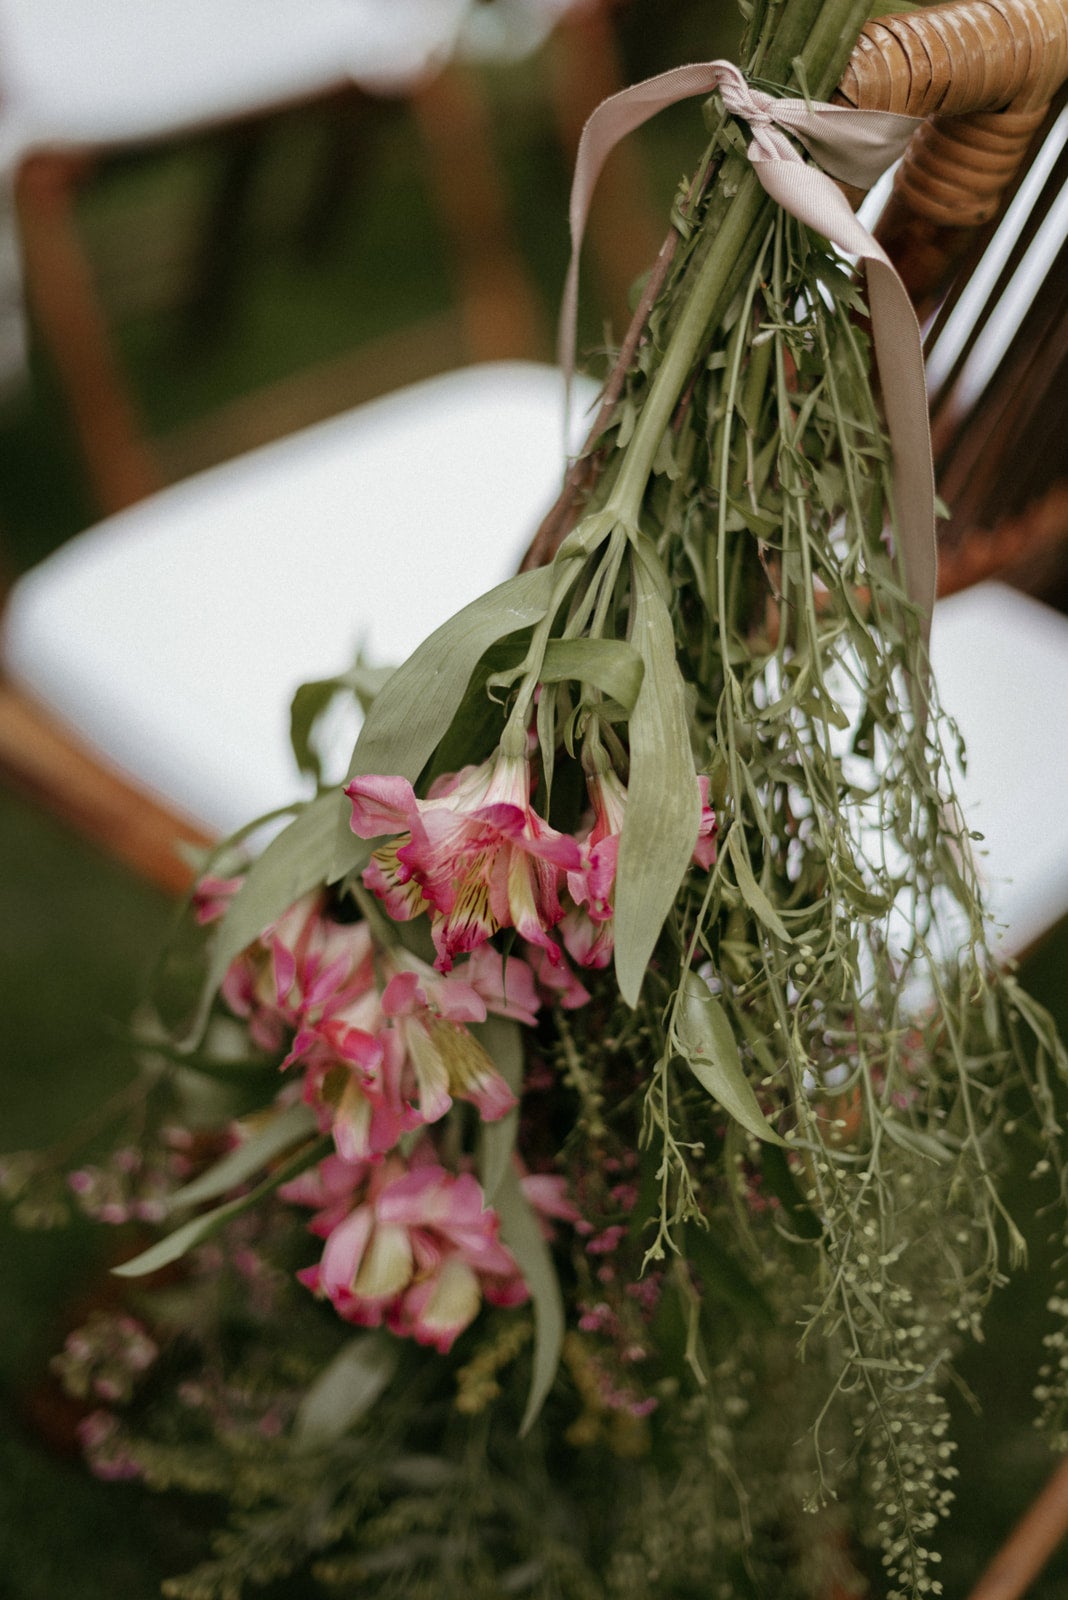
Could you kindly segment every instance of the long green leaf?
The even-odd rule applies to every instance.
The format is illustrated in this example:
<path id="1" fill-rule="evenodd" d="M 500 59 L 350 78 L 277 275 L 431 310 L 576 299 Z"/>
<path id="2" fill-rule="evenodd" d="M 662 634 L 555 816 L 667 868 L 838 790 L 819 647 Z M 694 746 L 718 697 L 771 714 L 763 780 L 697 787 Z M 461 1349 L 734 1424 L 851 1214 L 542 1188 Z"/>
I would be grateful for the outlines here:
<path id="1" fill-rule="evenodd" d="M 694 850 L 700 819 L 700 803 L 686 713 L 685 686 L 677 664 L 672 621 L 660 589 L 662 575 L 656 555 L 644 540 L 632 559 L 633 616 L 631 642 L 644 661 L 644 677 L 629 724 L 630 766 L 627 807 L 620 842 L 615 894 L 615 966 L 621 994 L 628 1003 L 635 1006 L 648 963 Z"/>
<path id="2" fill-rule="evenodd" d="M 340 790 L 325 792 L 307 805 L 253 863 L 216 932 L 211 959 L 197 1011 L 183 1044 L 190 1048 L 202 1034 L 215 995 L 232 961 L 304 894 L 326 881 L 335 850 L 339 819 L 347 819 L 349 806 Z M 364 841 L 359 841 L 365 858 L 370 850 Z"/>
<path id="3" fill-rule="evenodd" d="M 167 1206 L 168 1213 L 218 1198 L 246 1181 L 291 1147 L 315 1132 L 317 1124 L 312 1110 L 301 1102 L 284 1108 L 267 1120 L 261 1128 L 200 1175 L 171 1196 Z"/>
<path id="4" fill-rule="evenodd" d="M 548 645 L 540 675 L 543 684 L 570 681 L 585 683 L 597 688 L 620 705 L 629 714 L 633 709 L 644 677 L 644 664 L 641 657 L 632 645 L 622 640 L 585 638 L 573 640 L 553 640 Z"/>
<path id="5" fill-rule="evenodd" d="M 345 693 L 355 698 L 366 713 L 394 669 L 390 667 L 375 667 L 358 660 L 348 672 L 333 677 L 302 683 L 295 692 L 290 705 L 290 741 L 297 764 L 301 771 L 310 774 L 318 784 L 321 779 L 321 764 L 315 744 L 315 731 L 317 723 L 337 695 Z"/>
<path id="6" fill-rule="evenodd" d="M 468 688 L 472 673 L 485 653 L 500 640 L 535 624 L 544 618 L 561 575 L 557 564 L 521 574 L 494 588 L 458 612 L 426 639 L 388 680 L 365 719 L 350 762 L 348 778 L 374 774 L 400 775 L 414 783 L 450 726 Z M 352 837 L 347 812 L 336 833 L 336 857 L 330 869 L 330 882 L 343 875 Z"/>
<path id="7" fill-rule="evenodd" d="M 518 1129 L 519 1105 L 495 1122 L 481 1123 L 479 1157 L 480 1177 L 487 1204 L 493 1205 L 503 1179 L 511 1167 Z M 472 1029 L 509 1087 L 518 1099 L 522 1087 L 523 1065 L 523 1049 L 520 1028 L 515 1021 L 493 1016 Z"/>
<path id="8" fill-rule="evenodd" d="M 520 1431 L 521 1438 L 527 1433 L 536 1419 L 555 1379 L 563 1342 L 565 1323 L 562 1295 L 551 1255 L 531 1206 L 524 1196 L 515 1169 L 509 1165 L 498 1188 L 496 1208 L 501 1220 L 501 1236 L 515 1257 L 529 1289 L 534 1310 L 535 1338 L 531 1385 Z"/>
<path id="9" fill-rule="evenodd" d="M 733 1030 L 725 1009 L 697 973 L 687 972 L 683 976 L 681 997 L 674 1025 L 673 1044 L 702 1085 L 741 1126 L 761 1140 L 780 1145 L 786 1143 L 767 1121 L 744 1070 Z"/>
<path id="10" fill-rule="evenodd" d="M 543 619 L 560 574 L 553 566 L 518 575 L 488 592 L 453 616 L 420 645 L 383 687 L 366 719 L 356 744 L 348 776 L 384 774 L 404 776 L 414 783 L 450 722 L 482 655 L 500 639 Z"/>
<path id="11" fill-rule="evenodd" d="M 499 741 L 506 713 L 502 702 L 489 691 L 489 684 L 496 673 L 514 668 L 523 660 L 529 646 L 531 630 L 523 630 L 491 646 L 476 665 L 448 729 L 444 731 L 424 772 L 424 778 L 428 785 L 441 775 L 455 773 L 468 764 L 477 764 L 487 759 L 494 751 Z"/>
<path id="12" fill-rule="evenodd" d="M 954 1153 L 936 1135 L 927 1133 L 897 1120 L 890 1115 L 881 1119 L 881 1127 L 883 1132 L 902 1148 L 933 1162 L 945 1165 L 954 1159 Z"/>
<path id="13" fill-rule="evenodd" d="M 305 1394 L 294 1419 L 293 1437 L 298 1447 L 313 1448 L 334 1442 L 368 1411 L 390 1383 L 397 1369 L 400 1351 L 398 1340 L 382 1331 L 357 1336 L 345 1345 L 319 1375 Z"/>
<path id="14" fill-rule="evenodd" d="M 306 1144 L 247 1195 L 239 1197 L 190 1220 L 132 1259 L 112 1269 L 115 1276 L 126 1277 L 147 1276 L 177 1261 L 191 1249 L 211 1237 L 235 1218 L 256 1205 L 283 1184 L 326 1154 L 333 1142 L 328 1134 Z"/>
<path id="15" fill-rule="evenodd" d="M 765 892 L 756 881 L 749 858 L 748 850 L 742 830 L 735 824 L 730 828 L 727 838 L 727 853 L 734 871 L 736 883 L 744 901 L 756 918 L 781 940 L 792 944 L 792 938 Z"/>

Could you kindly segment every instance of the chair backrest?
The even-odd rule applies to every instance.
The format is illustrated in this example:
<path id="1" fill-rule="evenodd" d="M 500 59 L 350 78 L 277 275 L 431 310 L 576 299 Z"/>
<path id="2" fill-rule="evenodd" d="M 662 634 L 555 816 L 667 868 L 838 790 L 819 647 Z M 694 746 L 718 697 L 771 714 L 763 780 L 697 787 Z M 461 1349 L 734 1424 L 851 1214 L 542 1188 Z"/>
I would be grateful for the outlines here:
<path id="1" fill-rule="evenodd" d="M 948 4 L 869 22 L 861 33 L 837 93 L 842 103 L 930 118 L 907 151 L 879 225 L 879 238 L 894 258 L 922 318 L 932 309 L 979 227 L 996 215 L 1049 111 L 1050 103 L 1068 75 L 1068 5 L 1065 0 L 953 0 Z"/>
<path id="2" fill-rule="evenodd" d="M 841 103 L 928 116 L 902 162 L 876 231 L 903 277 L 922 320 L 930 319 L 928 370 L 937 478 L 952 511 L 942 531 L 941 594 L 999 572 L 1051 596 L 1064 587 L 1064 544 L 1068 534 L 1068 486 L 1063 440 L 1068 412 L 1061 397 L 1068 366 L 1068 295 L 1063 268 L 1068 202 L 1061 192 L 1068 174 L 1068 112 L 1063 101 L 1068 72 L 1068 0 L 955 0 L 949 4 L 871 22 L 863 30 L 837 94 Z"/>

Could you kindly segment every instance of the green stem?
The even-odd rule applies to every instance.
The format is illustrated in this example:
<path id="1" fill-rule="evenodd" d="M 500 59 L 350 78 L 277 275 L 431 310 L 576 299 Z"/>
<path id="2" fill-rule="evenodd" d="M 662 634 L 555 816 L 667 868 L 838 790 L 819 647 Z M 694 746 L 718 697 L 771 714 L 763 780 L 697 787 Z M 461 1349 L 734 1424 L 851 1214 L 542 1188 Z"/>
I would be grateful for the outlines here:
<path id="1" fill-rule="evenodd" d="M 731 153 L 723 163 L 715 202 L 710 207 L 704 230 L 711 238 L 691 270 L 694 277 L 607 503 L 630 525 L 635 522 L 662 436 L 707 339 L 708 330 L 722 314 L 744 276 L 751 271 L 767 230 L 764 215 L 772 205 L 746 157 Z M 756 53 L 766 73 L 788 80 L 786 69 L 797 56 L 805 78 L 817 96 L 829 92 L 839 76 L 869 9 L 868 0 L 788 0 L 780 18 L 769 12 Z"/>

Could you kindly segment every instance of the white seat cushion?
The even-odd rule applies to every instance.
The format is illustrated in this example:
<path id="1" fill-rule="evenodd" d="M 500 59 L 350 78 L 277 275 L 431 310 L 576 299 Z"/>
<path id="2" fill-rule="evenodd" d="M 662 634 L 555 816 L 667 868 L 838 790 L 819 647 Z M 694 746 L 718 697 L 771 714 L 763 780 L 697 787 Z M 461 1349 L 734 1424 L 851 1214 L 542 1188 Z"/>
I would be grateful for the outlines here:
<path id="1" fill-rule="evenodd" d="M 1004 930 L 1001 947 L 1005 954 L 1020 954 L 1068 911 L 1068 665 L 1068 617 L 1004 585 L 990 582 L 963 591 L 937 605 L 932 632 L 932 656 L 941 702 L 961 727 L 967 749 L 967 772 L 959 785 L 966 823 L 984 837 L 975 847 L 989 911 Z"/>
<path id="2" fill-rule="evenodd" d="M 302 98 L 349 80 L 386 93 L 405 88 L 449 56 L 470 0 L 199 0 L 0 0 L 0 151 L 6 160 L 36 145 L 140 142 Z"/>
<path id="3" fill-rule="evenodd" d="M 109 760 L 208 828 L 226 832 L 293 798 L 300 790 L 288 743 L 288 705 L 299 682 L 344 672 L 361 646 L 376 663 L 396 664 L 453 612 L 511 573 L 560 484 L 564 465 L 562 376 L 554 367 L 504 362 L 466 369 L 397 392 L 174 486 L 76 538 L 18 582 L 10 599 L 3 638 L 7 672 Z M 575 414 L 593 397 L 592 384 L 576 386 Z"/>

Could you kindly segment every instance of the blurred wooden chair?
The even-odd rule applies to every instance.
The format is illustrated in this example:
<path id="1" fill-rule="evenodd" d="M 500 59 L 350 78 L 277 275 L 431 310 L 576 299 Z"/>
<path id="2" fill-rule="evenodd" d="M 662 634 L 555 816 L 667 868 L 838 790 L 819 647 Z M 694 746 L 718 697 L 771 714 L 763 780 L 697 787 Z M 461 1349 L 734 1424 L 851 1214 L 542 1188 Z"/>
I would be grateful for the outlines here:
<path id="1" fill-rule="evenodd" d="M 79 184 L 98 157 L 226 125 L 244 127 L 279 110 L 351 90 L 410 94 L 437 71 L 451 51 L 467 0 L 402 0 L 385 8 L 364 0 L 91 0 L 0 0 L 0 160 L 15 189 L 26 291 L 40 340 L 49 353 L 74 420 L 96 501 L 106 511 L 116 510 L 160 487 L 160 479 L 114 354 L 74 212 Z"/>
<path id="2" fill-rule="evenodd" d="M 563 384 L 557 369 L 533 363 L 490 363 L 455 371 L 391 394 L 165 489 L 74 539 L 13 585 L 2 639 L 6 681 L 0 684 L 0 767 L 19 785 L 150 879 L 175 892 L 191 880 L 182 843 L 203 844 L 292 799 L 301 787 L 288 748 L 288 703 L 301 680 L 344 673 L 362 647 L 376 663 L 398 662 L 451 613 L 514 570 L 528 533 L 557 488 L 563 457 Z"/>
<path id="3" fill-rule="evenodd" d="M 225 238 L 234 239 L 260 129 L 282 111 L 318 102 L 345 108 L 338 132 L 350 144 L 356 131 L 351 113 L 384 98 L 403 99 L 416 120 L 452 258 L 466 359 L 540 355 L 550 346 L 546 321 L 520 256 L 492 149 L 492 129 L 479 78 L 487 63 L 521 58 L 540 47 L 556 26 L 568 31 L 567 49 L 597 61 L 597 73 L 555 84 L 561 119 L 580 120 L 611 73 L 611 36 L 602 0 L 288 0 L 0 0 L 0 168 L 15 189 L 26 297 L 72 415 L 95 500 L 102 511 L 114 512 L 161 488 L 164 479 L 122 374 L 75 213 L 81 183 L 99 157 L 225 128 L 231 129 L 229 178 L 212 210 L 211 259 L 216 285 L 225 274 Z"/>

